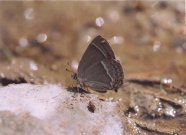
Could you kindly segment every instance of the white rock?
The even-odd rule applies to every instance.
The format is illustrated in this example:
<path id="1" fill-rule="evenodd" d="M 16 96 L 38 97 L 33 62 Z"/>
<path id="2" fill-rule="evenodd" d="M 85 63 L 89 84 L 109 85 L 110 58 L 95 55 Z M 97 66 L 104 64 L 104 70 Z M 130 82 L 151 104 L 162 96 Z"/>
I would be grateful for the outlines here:
<path id="1" fill-rule="evenodd" d="M 98 97 L 92 94 L 76 94 L 68 91 L 60 86 L 56 85 L 42 85 L 20 84 L 16 84 L 0 88 L 0 134 L 6 133 L 8 135 L 12 133 L 21 135 L 29 133 L 30 135 L 35 134 L 41 134 L 41 130 L 43 134 L 58 135 L 90 135 L 94 134 L 99 135 L 123 135 L 123 130 L 122 119 L 117 111 L 117 103 L 109 101 L 102 101 L 98 99 Z M 87 107 L 90 101 L 94 104 L 95 108 L 95 112 L 93 113 L 89 111 Z M 7 127 L 8 125 L 13 123 L 13 118 L 11 118 L 11 122 L 8 118 L 10 112 L 12 117 L 18 118 L 14 122 L 14 128 Z M 34 123 L 31 121 L 36 121 L 33 127 L 29 126 L 31 128 L 25 128 L 25 124 L 28 125 L 27 123 Z M 7 122 L 1 122 L 5 120 Z M 20 130 L 15 130 L 18 128 Z M 10 124 L 3 124 L 8 123 Z"/>

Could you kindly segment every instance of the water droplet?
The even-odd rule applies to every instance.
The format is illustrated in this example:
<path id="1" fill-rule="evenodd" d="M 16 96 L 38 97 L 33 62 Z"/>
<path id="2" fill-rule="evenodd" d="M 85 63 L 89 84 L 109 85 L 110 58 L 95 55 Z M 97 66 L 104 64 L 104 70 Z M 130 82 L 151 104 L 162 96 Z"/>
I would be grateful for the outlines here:
<path id="1" fill-rule="evenodd" d="M 30 61 L 29 65 L 31 70 L 35 71 L 38 70 L 38 66 L 37 65 L 34 61 Z"/>
<path id="2" fill-rule="evenodd" d="M 37 39 L 38 42 L 42 43 L 46 41 L 47 39 L 47 35 L 44 33 L 42 33 L 38 35 L 36 39 Z"/>
<path id="3" fill-rule="evenodd" d="M 32 12 L 34 12 L 33 8 L 27 8 L 24 12 L 24 17 L 28 20 L 32 20 L 34 17 L 34 13 Z"/>
<path id="4" fill-rule="evenodd" d="M 171 84 L 172 83 L 172 79 L 168 78 L 164 78 L 160 81 L 164 84 Z"/>
<path id="5" fill-rule="evenodd" d="M 163 111 L 162 110 L 162 107 L 158 107 L 157 110 L 159 112 Z"/>
<path id="6" fill-rule="evenodd" d="M 161 42 L 159 41 L 154 41 L 153 46 L 153 51 L 155 52 L 159 50 L 161 45 Z"/>
<path id="7" fill-rule="evenodd" d="M 169 106 L 170 107 L 166 107 L 165 112 L 167 116 L 175 117 L 176 113 L 176 111 L 173 107 Z"/>
<path id="8" fill-rule="evenodd" d="M 119 13 L 115 10 L 109 10 L 108 13 L 108 17 L 111 21 L 116 22 L 120 19 L 120 17 Z"/>
<path id="9" fill-rule="evenodd" d="M 104 23 L 104 19 L 101 17 L 97 17 L 99 18 L 96 18 L 95 22 L 98 27 L 102 27 Z"/>
<path id="10" fill-rule="evenodd" d="M 109 41 L 110 44 L 116 44 L 114 45 L 118 44 L 122 44 L 124 42 L 124 38 L 120 36 L 113 36 Z"/>
<path id="11" fill-rule="evenodd" d="M 176 98 L 174 99 L 176 103 L 177 101 L 179 104 L 183 104 L 186 105 L 186 100 L 184 99 L 178 99 Z"/>
<path id="12" fill-rule="evenodd" d="M 27 47 L 29 44 L 27 38 L 20 38 L 19 41 L 19 45 L 22 47 Z"/>
<path id="13" fill-rule="evenodd" d="M 139 106 L 136 105 L 134 108 L 135 111 L 138 112 L 139 112 Z"/>

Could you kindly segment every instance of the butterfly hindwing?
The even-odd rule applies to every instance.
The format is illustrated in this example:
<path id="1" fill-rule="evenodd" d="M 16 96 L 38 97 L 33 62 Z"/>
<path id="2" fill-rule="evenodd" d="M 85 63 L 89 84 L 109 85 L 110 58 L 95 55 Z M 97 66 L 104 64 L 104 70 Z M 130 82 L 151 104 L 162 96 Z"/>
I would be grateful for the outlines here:
<path id="1" fill-rule="evenodd" d="M 100 91 L 104 90 L 113 89 L 118 89 L 123 83 L 123 73 L 122 68 L 120 63 L 114 59 L 109 59 L 111 60 L 105 59 L 101 61 L 96 63 L 88 68 L 79 78 L 84 84 L 95 89 L 96 90 Z"/>

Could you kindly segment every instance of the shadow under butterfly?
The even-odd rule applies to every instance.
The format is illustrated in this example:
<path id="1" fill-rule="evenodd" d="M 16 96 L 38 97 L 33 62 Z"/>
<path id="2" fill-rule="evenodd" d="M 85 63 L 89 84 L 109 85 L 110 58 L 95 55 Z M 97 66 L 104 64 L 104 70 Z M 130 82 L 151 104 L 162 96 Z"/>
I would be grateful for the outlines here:
<path id="1" fill-rule="evenodd" d="M 81 59 L 78 68 L 77 73 L 73 74 L 73 79 L 77 80 L 78 84 L 82 87 L 88 86 L 94 90 L 101 92 L 106 92 L 106 90 L 113 90 L 117 91 L 123 84 L 124 75 L 122 67 L 119 61 L 115 59 L 115 57 L 114 53 L 109 44 L 103 37 L 97 35 L 89 45 Z"/>

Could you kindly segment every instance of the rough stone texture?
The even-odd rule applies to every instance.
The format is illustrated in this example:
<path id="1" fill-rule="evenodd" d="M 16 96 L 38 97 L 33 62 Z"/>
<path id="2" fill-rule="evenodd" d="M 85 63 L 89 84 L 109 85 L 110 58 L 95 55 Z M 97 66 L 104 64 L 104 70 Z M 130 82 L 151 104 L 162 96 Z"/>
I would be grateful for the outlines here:
<path id="1" fill-rule="evenodd" d="M 98 97 L 92 94 L 83 94 L 70 92 L 60 86 L 56 85 L 42 85 L 20 84 L 15 84 L 0 88 L 0 134 L 7 135 L 26 135 L 43 135 L 41 134 L 50 135 L 78 135 L 82 134 L 109 135 L 123 135 L 123 130 L 122 120 L 117 110 L 117 102 L 105 101 L 100 100 Z M 88 110 L 88 106 L 92 108 L 95 112 Z"/>

